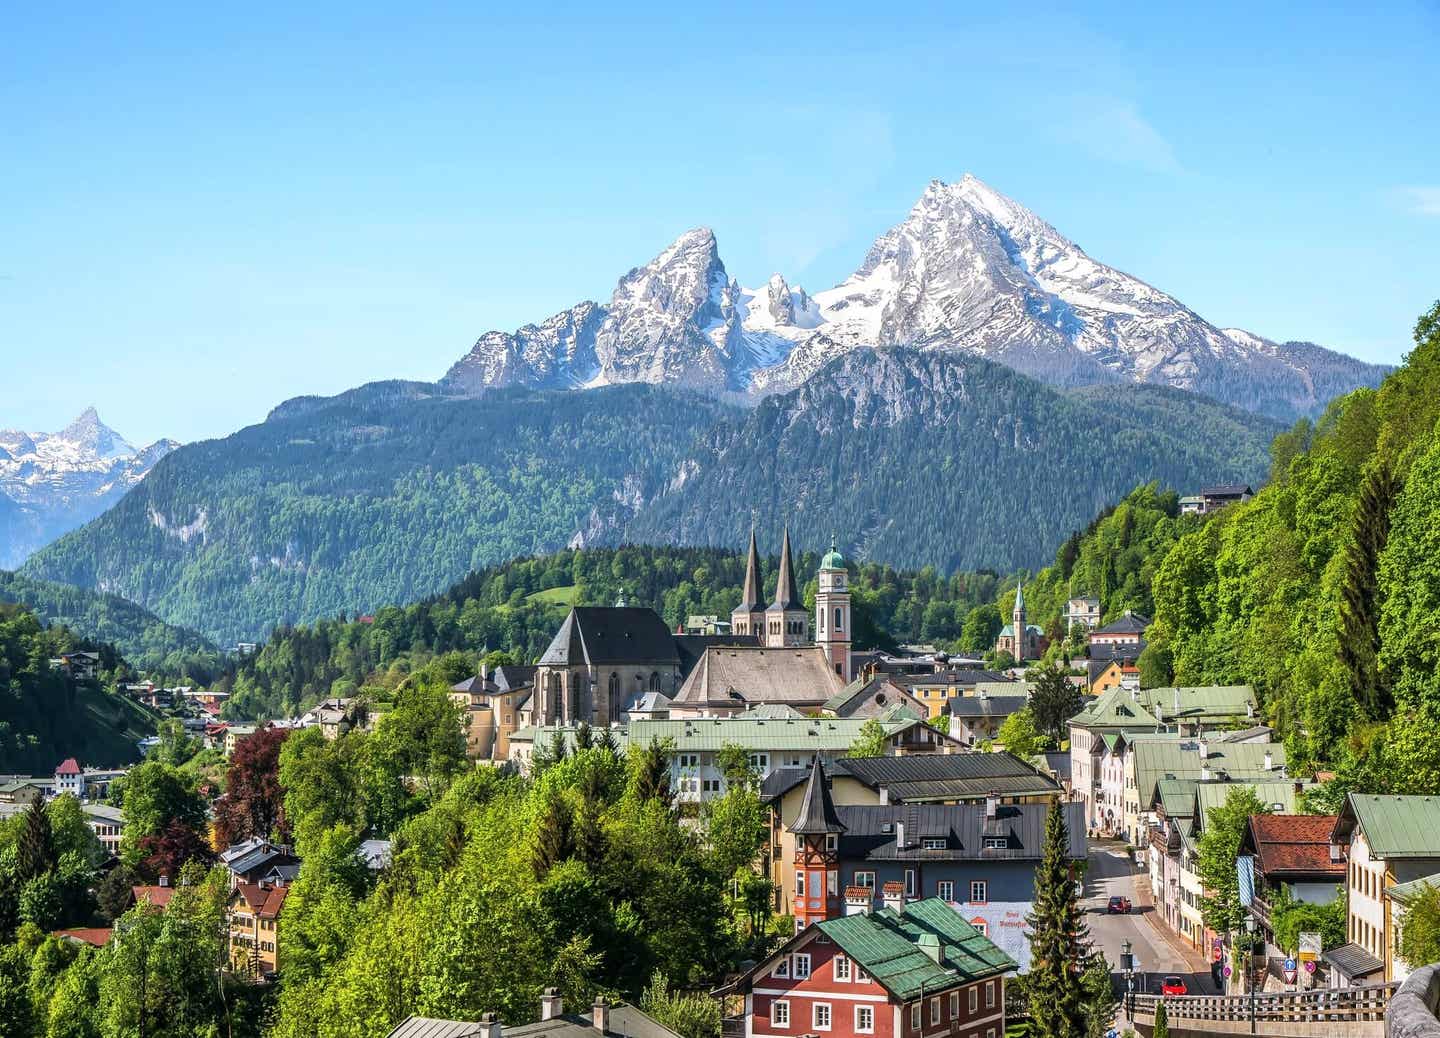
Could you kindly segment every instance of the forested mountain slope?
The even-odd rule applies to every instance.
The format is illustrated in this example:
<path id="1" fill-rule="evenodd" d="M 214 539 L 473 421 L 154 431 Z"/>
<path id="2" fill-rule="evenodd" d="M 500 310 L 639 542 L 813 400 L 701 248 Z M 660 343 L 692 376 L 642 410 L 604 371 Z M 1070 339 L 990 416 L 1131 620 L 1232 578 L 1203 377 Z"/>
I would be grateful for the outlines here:
<path id="1" fill-rule="evenodd" d="M 823 549 L 833 531 L 851 557 L 946 571 L 1035 565 L 1067 534 L 1138 483 L 1154 479 L 1179 488 L 1262 475 L 1273 422 L 1182 391 L 1133 384 L 1063 392 L 976 356 L 909 350 L 856 350 L 833 362 L 806 385 L 747 412 L 671 386 L 625 385 L 579 393 L 512 388 L 467 398 L 410 382 L 377 384 L 330 399 L 299 399 L 280 406 L 267 421 L 226 438 L 179 448 L 111 512 L 39 553 L 24 568 L 25 575 L 109 590 L 225 644 L 262 637 L 273 626 L 365 612 L 435 593 L 469 571 L 513 557 L 575 545 L 649 543 L 742 546 L 753 520 L 774 536 L 788 522 L 802 547 Z"/>
<path id="2" fill-rule="evenodd" d="M 586 524 L 616 523 L 656 492 L 696 437 L 730 411 L 721 403 L 685 392 L 637 385 L 576 395 L 507 390 L 461 400 L 421 384 L 370 385 L 334 398 L 291 400 L 264 422 L 222 439 L 185 446 L 163 460 L 145 481 L 107 514 L 42 551 L 23 568 L 26 575 L 118 592 L 174 623 L 192 627 L 225 644 L 264 635 L 272 626 L 407 602 L 442 589 L 468 571 L 499 560 L 564 545 Z"/>
<path id="3" fill-rule="evenodd" d="M 74 681 L 50 666 L 48 660 L 64 652 L 86 650 L 99 652 L 105 681 L 126 665 L 112 646 L 81 639 L 62 625 L 45 626 L 32 611 L 14 604 L 0 604 L 0 773 L 49 775 L 64 757 L 73 756 L 90 766 L 115 766 L 139 759 L 138 740 L 154 733 L 154 718 L 127 698 L 102 691 L 99 683 Z"/>
<path id="4" fill-rule="evenodd" d="M 1264 472 L 1266 446 L 1279 427 L 1263 418 L 1182 391 L 1128 383 L 1063 392 L 989 361 L 963 354 L 897 349 L 849 352 L 792 393 L 769 398 L 741 420 L 716 427 L 662 498 L 631 521 L 624 534 L 632 541 L 739 545 L 756 515 L 762 530 L 788 522 L 807 546 L 819 548 L 832 530 L 847 553 L 904 567 L 934 566 L 942 572 L 985 567 L 1003 572 L 1036 565 L 1051 555 L 1062 538 L 1141 483 L 1153 480 L 1183 490 L 1230 480 L 1257 480 Z"/>
<path id="5" fill-rule="evenodd" d="M 216 654 L 215 646 L 196 632 L 167 624 L 144 608 L 122 598 L 71 585 L 24 577 L 16 573 L 0 570 L 0 602 L 16 603 L 30 610 L 44 623 L 64 625 L 81 637 L 113 644 L 132 666 L 144 670 L 154 669 L 176 674 L 182 670 L 182 661 Z"/>

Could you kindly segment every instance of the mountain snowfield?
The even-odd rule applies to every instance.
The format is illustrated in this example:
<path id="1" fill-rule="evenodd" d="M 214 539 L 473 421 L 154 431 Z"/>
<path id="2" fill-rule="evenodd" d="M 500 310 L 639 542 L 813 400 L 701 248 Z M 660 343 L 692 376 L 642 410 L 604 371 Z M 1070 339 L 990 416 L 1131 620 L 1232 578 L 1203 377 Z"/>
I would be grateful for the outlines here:
<path id="1" fill-rule="evenodd" d="M 744 288 L 726 272 L 711 230 L 689 230 L 649 263 L 625 274 L 607 305 L 587 302 L 513 333 L 488 331 L 442 380 L 463 392 L 516 384 L 540 388 L 578 388 L 628 382 L 670 383 L 709 392 L 757 397 L 795 388 L 832 360 L 856 348 L 905 346 L 972 352 L 1061 387 L 1133 380 L 1190 390 L 1282 419 L 1318 412 L 1335 395 L 1379 381 L 1387 370 L 1308 343 L 1278 343 L 1249 332 L 1213 326 L 1167 293 L 1098 261 L 1030 211 L 968 174 L 954 184 L 932 181 L 905 220 L 875 241 L 857 271 L 838 286 L 810 295 L 777 273 L 760 288 Z"/>
<path id="2" fill-rule="evenodd" d="M 102 422 L 92 406 L 57 433 L 31 433 L 15 430 L 0 430 L 0 567 L 13 567 L 38 548 L 103 512 L 148 473 L 157 461 L 180 445 L 166 438 L 138 450 Z"/>

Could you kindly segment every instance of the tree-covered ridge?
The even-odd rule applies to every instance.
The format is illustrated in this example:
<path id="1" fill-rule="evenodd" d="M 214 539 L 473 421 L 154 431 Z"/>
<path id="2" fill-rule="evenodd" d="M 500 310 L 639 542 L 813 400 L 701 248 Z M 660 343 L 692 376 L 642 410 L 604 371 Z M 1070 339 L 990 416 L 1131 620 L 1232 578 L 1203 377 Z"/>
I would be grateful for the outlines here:
<path id="1" fill-rule="evenodd" d="M 12 572 L 0 570 L 0 601 L 23 605 L 45 623 L 62 625 L 87 638 L 112 644 L 137 668 L 179 674 L 186 669 L 187 663 L 199 657 L 214 660 L 216 647 L 196 632 L 167 624 L 141 606 L 122 598 L 71 585 L 29 578 Z"/>
<path id="2" fill-rule="evenodd" d="M 725 549 L 627 546 L 570 550 L 516 560 L 473 573 L 442 594 L 405 607 L 387 607 L 358 620 L 339 619 L 277 629 L 256 654 L 239 660 L 217 686 L 233 692 L 227 711 L 241 717 L 269 717 L 292 713 L 328 695 L 348 695 L 368 685 L 393 687 L 434 656 L 461 650 L 473 659 L 481 649 L 507 651 L 515 660 L 532 661 L 544 650 L 571 604 L 613 604 L 623 593 L 630 604 L 652 606 L 673 630 L 693 614 L 727 617 L 740 598 L 745 568 L 745 554 Z M 904 572 L 874 562 L 850 566 L 856 647 L 921 640 L 947 642 L 957 636 L 970 610 L 994 598 L 999 579 L 992 573 L 963 573 L 941 578 L 932 568 Z M 799 552 L 794 560 L 807 605 L 813 607 L 819 553 Z M 776 583 L 777 559 L 762 559 L 762 588 L 768 595 Z"/>
<path id="3" fill-rule="evenodd" d="M 835 531 L 846 554 L 910 568 L 933 564 L 941 573 L 990 567 L 1003 572 L 1036 565 L 1051 555 L 1061 538 L 1140 483 L 1152 481 L 1185 491 L 1211 483 L 1259 479 L 1266 469 L 1266 445 L 1279 428 L 1273 422 L 1192 394 L 1153 386 L 1117 385 L 1064 392 L 974 356 L 892 349 L 856 351 L 829 365 L 794 392 L 767 399 L 740 420 L 717 426 L 667 493 L 626 527 L 626 536 L 637 542 L 741 545 L 754 515 L 764 529 L 786 523 L 814 531 Z"/>
<path id="4" fill-rule="evenodd" d="M 673 475 L 684 449 L 730 410 L 710 399 L 674 390 L 629 385 L 576 395 L 505 390 L 461 400 L 424 386 L 379 383 L 327 400 L 291 401 L 268 420 L 223 439 L 188 445 L 165 458 L 136 489 L 105 515 L 32 557 L 23 573 L 87 587 L 103 586 L 226 644 L 261 636 L 273 626 L 410 601 L 443 588 L 469 570 L 503 559 L 564 545 L 582 528 L 601 529 L 618 521 Z"/>
<path id="5" fill-rule="evenodd" d="M 834 531 L 848 556 L 911 567 L 1012 569 L 1045 558 L 1060 538 L 1137 483 L 1153 479 L 1183 489 L 1227 478 L 1256 478 L 1265 467 L 1264 445 L 1276 429 L 1269 421 L 1178 390 L 1128 385 L 1064 393 L 978 357 L 864 349 L 837 361 L 801 388 L 747 412 L 674 388 L 628 385 L 575 393 L 507 389 L 461 399 L 421 384 L 379 383 L 328 399 L 291 400 L 262 423 L 220 440 L 187 445 L 167 457 L 114 509 L 31 558 L 25 575 L 111 590 L 223 644 L 257 640 L 273 627 L 368 611 L 434 594 L 472 569 L 573 544 L 661 543 L 742 546 L 753 516 L 763 530 L 795 525 L 807 547 L 820 550 Z"/>
<path id="6" fill-rule="evenodd" d="M 1148 662 L 1183 684 L 1248 682 L 1256 687 L 1290 747 L 1291 760 L 1340 768 L 1340 788 L 1359 782 L 1369 791 L 1440 793 L 1440 746 L 1433 737 L 1440 711 L 1440 463 L 1440 311 L 1439 304 L 1417 323 L 1414 350 L 1378 390 L 1359 390 L 1335 402 L 1314 425 L 1303 422 L 1274 442 L 1273 482 L 1247 504 L 1229 507 L 1198 529 L 1185 533 L 1160 562 L 1154 582 L 1155 619 Z"/>
<path id="7" fill-rule="evenodd" d="M 137 741 L 153 733 L 155 717 L 127 699 L 101 690 L 118 676 L 128 675 L 127 663 L 111 645 L 82 639 L 62 625 L 45 626 L 33 612 L 14 604 L 0 604 L 0 773 L 47 774 L 67 755 L 91 765 L 112 766 L 132 762 L 139 757 Z M 100 655 L 100 675 L 97 681 L 74 680 L 50 665 L 50 659 L 76 651 L 93 651 Z"/>

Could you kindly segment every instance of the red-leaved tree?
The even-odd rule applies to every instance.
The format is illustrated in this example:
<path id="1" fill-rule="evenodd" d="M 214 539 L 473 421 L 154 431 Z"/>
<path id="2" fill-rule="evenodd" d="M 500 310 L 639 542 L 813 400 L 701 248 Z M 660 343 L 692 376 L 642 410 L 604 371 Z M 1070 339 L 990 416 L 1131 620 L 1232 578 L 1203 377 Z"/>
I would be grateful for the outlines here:
<path id="1" fill-rule="evenodd" d="M 238 741 L 231 757 L 226 780 L 226 792 L 215 805 L 215 827 L 219 845 L 232 844 L 253 836 L 288 840 L 288 830 L 283 811 L 283 791 L 278 778 L 280 748 L 289 733 L 288 729 L 265 728 Z"/>

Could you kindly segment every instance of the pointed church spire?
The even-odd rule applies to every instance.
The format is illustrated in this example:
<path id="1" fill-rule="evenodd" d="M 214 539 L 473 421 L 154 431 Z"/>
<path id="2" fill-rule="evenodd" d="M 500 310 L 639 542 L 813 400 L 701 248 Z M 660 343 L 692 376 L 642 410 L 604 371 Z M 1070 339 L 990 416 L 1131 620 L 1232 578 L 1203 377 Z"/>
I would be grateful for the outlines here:
<path id="1" fill-rule="evenodd" d="M 803 605 L 798 598 L 791 553 L 790 540 L 787 526 L 784 531 L 775 599 L 770 608 L 776 609 L 805 611 Z"/>
<path id="2" fill-rule="evenodd" d="M 847 828 L 839 819 L 824 773 L 821 757 L 817 751 L 813 761 L 798 815 L 789 828 L 793 835 L 815 835 L 844 832 Z"/>
<path id="3" fill-rule="evenodd" d="M 753 612 L 760 609 L 761 605 L 759 586 L 759 564 L 757 544 L 754 528 L 752 524 L 744 584 L 741 601 L 735 611 Z"/>
<path id="4" fill-rule="evenodd" d="M 1023 613 L 1025 608 L 1023 596 L 1023 580 L 1017 584 L 1017 588 L 1014 606 L 1015 613 Z"/>

